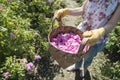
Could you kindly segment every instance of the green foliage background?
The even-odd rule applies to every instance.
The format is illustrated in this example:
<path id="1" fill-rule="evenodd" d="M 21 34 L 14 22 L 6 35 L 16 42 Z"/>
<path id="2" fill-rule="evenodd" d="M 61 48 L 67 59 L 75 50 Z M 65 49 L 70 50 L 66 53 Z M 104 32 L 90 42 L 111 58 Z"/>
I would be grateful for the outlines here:
<path id="1" fill-rule="evenodd" d="M 50 0 L 0 0 L 0 79 L 2 79 L 4 80 L 3 73 L 7 71 L 10 72 L 9 79 L 15 80 L 23 80 L 26 74 L 25 67 L 26 64 L 22 64 L 20 61 L 24 58 L 27 59 L 28 62 L 30 62 L 34 61 L 34 57 L 35 55 L 39 55 L 42 57 L 46 57 L 46 59 L 50 57 L 48 50 L 47 37 L 49 32 L 49 28 L 51 25 L 51 20 L 53 16 L 54 11 L 62 6 L 64 6 L 61 1 L 57 0 L 55 0 L 51 2 L 48 1 Z"/>

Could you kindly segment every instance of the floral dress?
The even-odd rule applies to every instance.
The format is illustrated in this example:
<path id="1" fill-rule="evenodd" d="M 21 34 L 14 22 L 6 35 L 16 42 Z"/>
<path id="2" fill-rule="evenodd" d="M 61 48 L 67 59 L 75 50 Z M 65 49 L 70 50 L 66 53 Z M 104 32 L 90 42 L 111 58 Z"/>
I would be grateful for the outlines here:
<path id="1" fill-rule="evenodd" d="M 119 0 L 91 0 L 93 1 L 88 1 L 85 7 L 84 12 L 85 12 L 84 15 L 83 20 L 78 26 L 78 28 L 82 30 L 83 32 L 87 30 L 91 30 L 96 29 L 101 27 L 105 27 L 104 26 L 108 21 L 112 15 L 112 14 L 115 10 L 118 4 Z M 100 39 L 97 43 L 105 42 L 107 39 L 108 38 L 107 35 L 105 35 L 100 38 Z"/>

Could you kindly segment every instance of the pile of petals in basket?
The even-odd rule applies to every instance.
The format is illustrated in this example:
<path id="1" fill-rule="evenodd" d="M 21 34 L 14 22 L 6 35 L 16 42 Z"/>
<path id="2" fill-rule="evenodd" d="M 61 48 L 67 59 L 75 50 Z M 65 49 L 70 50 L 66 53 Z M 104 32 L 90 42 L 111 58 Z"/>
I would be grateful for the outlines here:
<path id="1" fill-rule="evenodd" d="M 75 34 L 71 32 L 69 33 L 62 33 L 58 34 L 55 38 L 51 38 L 51 40 L 50 40 L 52 45 L 58 49 L 63 51 L 66 52 L 73 54 L 77 54 L 78 51 L 81 43 L 81 37 L 80 39 L 79 35 L 75 35 Z M 86 53 L 89 47 L 90 46 L 86 45 L 82 52 L 82 53 Z"/>

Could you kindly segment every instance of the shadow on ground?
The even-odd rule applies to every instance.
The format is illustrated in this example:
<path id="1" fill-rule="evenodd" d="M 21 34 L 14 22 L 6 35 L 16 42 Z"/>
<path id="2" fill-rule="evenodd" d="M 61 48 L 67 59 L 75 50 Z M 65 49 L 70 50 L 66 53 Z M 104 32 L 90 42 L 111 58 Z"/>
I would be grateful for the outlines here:
<path id="1" fill-rule="evenodd" d="M 61 71 L 61 67 L 57 64 L 54 63 L 54 59 L 52 58 L 48 59 L 44 57 L 45 58 L 43 58 L 39 61 L 34 63 L 35 65 L 35 67 L 33 71 L 28 73 L 27 74 L 25 80 L 54 80 L 54 77 L 58 75 L 58 74 L 65 75 L 67 75 L 62 72 L 64 71 Z M 80 77 L 80 70 L 75 70 L 77 71 L 73 72 L 75 75 L 73 78 L 73 80 L 91 80 L 89 71 L 87 71 L 86 76 L 85 75 L 84 79 Z M 69 79 L 64 76 L 60 76 L 64 78 L 61 79 L 65 80 L 67 80 Z"/>
<path id="2" fill-rule="evenodd" d="M 78 70 L 76 71 L 75 72 L 75 80 L 92 80 L 91 77 L 91 76 L 88 70 L 87 71 L 85 77 L 81 78 L 83 77 L 80 77 L 80 72 L 82 71 Z"/>
<path id="3" fill-rule="evenodd" d="M 28 76 L 24 79 L 27 80 L 53 80 L 53 79 L 56 75 L 57 74 L 59 73 L 60 75 L 60 66 L 58 64 L 54 64 L 53 61 L 55 61 L 51 58 L 52 59 L 48 59 L 44 57 L 45 58 L 40 59 L 40 61 L 39 62 L 35 62 L 35 67 L 33 71 L 26 74 L 28 75 L 25 76 Z"/>

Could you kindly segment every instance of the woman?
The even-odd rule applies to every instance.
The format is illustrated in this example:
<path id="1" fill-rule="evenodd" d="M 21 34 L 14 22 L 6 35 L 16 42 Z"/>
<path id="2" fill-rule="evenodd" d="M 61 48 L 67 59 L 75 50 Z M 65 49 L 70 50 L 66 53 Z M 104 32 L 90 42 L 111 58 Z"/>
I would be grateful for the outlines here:
<path id="1" fill-rule="evenodd" d="M 85 0 L 85 1 L 82 7 L 78 8 L 72 9 L 67 8 L 61 9 L 55 12 L 54 17 L 55 18 L 61 18 L 67 15 L 76 16 L 82 16 L 83 19 L 78 26 L 78 27 L 82 32 L 83 30 L 83 37 L 85 37 L 89 38 L 88 43 L 90 47 L 90 48 L 86 56 L 84 57 L 85 63 L 84 62 L 85 71 L 87 70 L 88 66 L 90 66 L 91 63 L 93 59 L 97 54 L 100 51 L 104 48 L 105 44 L 108 39 L 108 33 L 112 31 L 112 30 L 115 26 L 118 21 L 119 19 L 120 21 L 120 13 L 119 15 L 120 9 L 120 0 Z M 76 69 L 79 69 L 81 67 L 82 61 L 81 61 L 79 62 L 78 62 L 67 68 L 68 71 L 72 71 Z"/>

